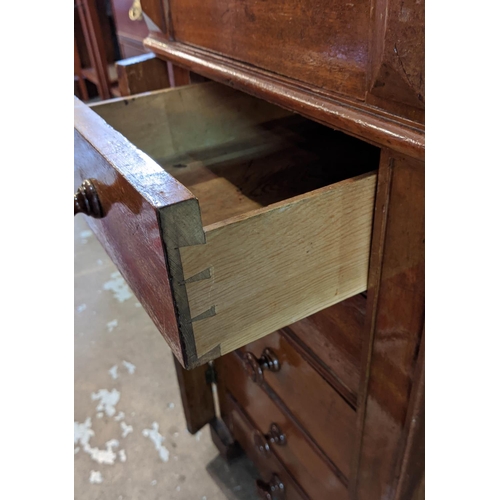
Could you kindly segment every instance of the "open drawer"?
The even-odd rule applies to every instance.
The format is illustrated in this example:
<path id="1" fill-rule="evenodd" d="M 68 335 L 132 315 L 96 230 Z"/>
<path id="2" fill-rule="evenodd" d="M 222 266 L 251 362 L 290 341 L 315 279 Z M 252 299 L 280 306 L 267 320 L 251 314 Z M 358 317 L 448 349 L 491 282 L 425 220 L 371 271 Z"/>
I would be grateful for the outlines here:
<path id="1" fill-rule="evenodd" d="M 245 94 L 215 83 L 204 83 L 99 103 L 91 108 L 75 100 L 75 184 L 80 187 L 75 198 L 75 212 L 87 213 L 89 224 L 184 367 L 188 368 L 211 360 L 360 292 L 366 290 L 373 210 L 379 149 Z"/>

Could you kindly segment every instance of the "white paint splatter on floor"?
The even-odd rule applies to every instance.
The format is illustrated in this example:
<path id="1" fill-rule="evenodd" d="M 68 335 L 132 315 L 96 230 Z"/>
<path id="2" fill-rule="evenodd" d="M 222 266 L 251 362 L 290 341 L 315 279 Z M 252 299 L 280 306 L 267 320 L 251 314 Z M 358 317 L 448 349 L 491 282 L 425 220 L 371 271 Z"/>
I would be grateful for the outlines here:
<path id="1" fill-rule="evenodd" d="M 157 484 L 157 480 L 152 480 L 151 483 L 152 486 L 155 486 Z"/>
<path id="2" fill-rule="evenodd" d="M 199 442 L 201 438 L 202 434 L 202 431 L 201 430 L 199 431 L 195 434 L 196 441 L 198 441 Z"/>
<path id="3" fill-rule="evenodd" d="M 115 421 L 119 421 L 124 419 L 125 417 L 125 415 L 123 411 L 120 411 L 114 418 Z"/>
<path id="4" fill-rule="evenodd" d="M 87 238 L 91 237 L 93 233 L 92 232 L 91 230 L 87 230 L 80 232 L 80 238 Z"/>
<path id="5" fill-rule="evenodd" d="M 119 446 L 119 440 L 113 439 L 105 443 L 106 450 L 102 450 L 97 447 L 93 448 L 88 445 L 84 446 L 84 451 L 90 455 L 93 460 L 101 464 L 113 465 L 116 458 L 116 453 L 111 449 Z"/>
<path id="6" fill-rule="evenodd" d="M 129 374 L 134 374 L 135 370 L 136 370 L 136 366 L 131 363 L 127 361 L 122 361 L 123 366 L 128 370 Z"/>
<path id="7" fill-rule="evenodd" d="M 82 423 L 74 422 L 74 443 L 75 445 L 79 443 L 83 446 L 88 445 L 91 437 L 94 436 L 94 432 L 91 427 L 92 423 L 90 416 Z"/>
<path id="8" fill-rule="evenodd" d="M 103 414 L 104 416 L 103 412 L 98 412 L 96 415 L 96 417 L 100 419 L 103 418 Z"/>
<path id="9" fill-rule="evenodd" d="M 119 366 L 115 365 L 110 369 L 109 368 L 108 372 L 115 381 L 118 377 L 118 367 Z"/>
<path id="10" fill-rule="evenodd" d="M 145 437 L 149 437 L 154 444 L 156 449 L 159 453 L 160 459 L 166 463 L 169 459 L 169 452 L 162 444 L 165 439 L 159 432 L 159 426 L 157 422 L 152 422 L 152 429 L 145 429 L 141 432 Z"/>
<path id="11" fill-rule="evenodd" d="M 100 484 L 103 482 L 103 478 L 101 472 L 92 470 L 90 474 L 90 476 L 89 480 L 91 484 Z"/>
<path id="12" fill-rule="evenodd" d="M 126 450 L 122 449 L 120 450 L 119 451 L 119 458 L 121 462 L 125 462 L 127 458 L 126 455 L 125 451 Z"/>
<path id="13" fill-rule="evenodd" d="M 113 292 L 113 296 L 120 302 L 124 302 L 124 301 L 129 299 L 133 296 L 127 284 L 119 272 L 115 272 L 110 275 L 112 279 L 103 284 L 103 290 L 109 290 Z"/>
<path id="14" fill-rule="evenodd" d="M 171 402 L 169 404 L 168 402 L 168 407 L 169 409 L 173 409 L 175 406 L 175 404 Z"/>
<path id="15" fill-rule="evenodd" d="M 77 309 L 76 307 L 78 313 L 80 313 L 84 311 L 85 309 L 86 311 L 87 305 L 84 303 L 79 305 L 78 304 Z"/>
<path id="16" fill-rule="evenodd" d="M 100 259 L 98 259 L 97 262 L 98 265 L 103 265 L 103 261 Z"/>
<path id="17" fill-rule="evenodd" d="M 99 448 L 90 446 L 90 438 L 95 435 L 95 434 L 91 427 L 92 423 L 91 419 L 89 416 L 83 424 L 78 422 L 74 422 L 74 445 L 78 444 L 82 447 L 84 452 L 90 455 L 93 460 L 101 464 L 113 464 L 117 455 L 111 449 L 119 445 L 119 441 L 115 439 L 111 440 L 106 443 L 106 450 L 100 450 Z M 78 445 L 75 449 L 75 454 L 81 449 Z"/>
<path id="18" fill-rule="evenodd" d="M 134 305 L 136 306 L 134 307 L 140 308 L 141 306 L 142 305 L 138 302 L 137 301 Z"/>
<path id="19" fill-rule="evenodd" d="M 108 332 L 112 332 L 116 327 L 118 324 L 118 320 L 116 319 L 113 320 L 107 323 L 107 326 Z"/>
<path id="20" fill-rule="evenodd" d="M 96 393 L 92 393 L 91 397 L 93 401 L 100 400 L 100 401 L 96 408 L 97 411 L 104 411 L 108 416 L 112 416 L 116 413 L 115 406 L 120 399 L 120 392 L 113 388 L 111 392 L 106 389 L 101 389 Z"/>
<path id="21" fill-rule="evenodd" d="M 122 437 L 124 438 L 133 431 L 133 426 L 131 425 L 127 425 L 123 420 L 120 424 L 122 431 Z"/>
<path id="22" fill-rule="evenodd" d="M 176 488 L 176 491 L 180 491 L 181 489 L 180 485 L 179 487 L 178 485 Z"/>

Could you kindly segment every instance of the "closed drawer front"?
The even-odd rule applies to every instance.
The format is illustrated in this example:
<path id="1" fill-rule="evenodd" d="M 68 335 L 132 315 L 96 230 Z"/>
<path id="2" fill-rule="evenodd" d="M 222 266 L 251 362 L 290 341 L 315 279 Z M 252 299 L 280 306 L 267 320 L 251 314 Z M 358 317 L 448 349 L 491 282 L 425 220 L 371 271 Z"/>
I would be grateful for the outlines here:
<path id="1" fill-rule="evenodd" d="M 263 480 L 256 483 L 256 489 L 260 498 L 271 500 L 307 500 L 308 497 L 271 451 L 265 458 L 256 450 L 253 442 L 256 428 L 228 392 L 226 396 L 226 404 L 229 410 L 225 420 L 234 438 L 241 446 L 248 456 L 257 467 Z"/>
<path id="2" fill-rule="evenodd" d="M 330 498 L 347 499 L 347 480 L 329 460 L 309 436 L 304 433 L 293 421 L 293 416 L 288 413 L 286 408 L 281 407 L 265 391 L 262 387 L 254 383 L 247 375 L 239 357 L 235 352 L 217 360 L 216 367 L 218 379 L 224 386 L 221 396 L 221 410 L 223 414 L 228 412 L 224 406 L 225 390 L 229 391 L 252 421 L 256 428 L 253 437 L 253 446 L 264 460 L 270 455 L 271 451 L 277 456 L 297 482 L 312 499 L 319 500 Z"/>
<path id="3" fill-rule="evenodd" d="M 364 0 L 348 3 L 338 0 L 283 0 L 279 2 L 268 2 L 257 0 L 169 0 L 169 14 L 176 41 L 198 46 L 275 73 L 325 89 L 332 90 L 361 99 L 365 98 L 370 42 L 370 0 Z"/>
<path id="4" fill-rule="evenodd" d="M 188 368 L 224 354 L 366 289 L 375 183 L 379 149 L 296 116 L 260 100 L 213 82 L 105 102 L 90 108 L 77 101 L 75 105 L 75 179 L 78 185 L 86 179 L 76 198 L 79 210 L 91 215 L 88 222 L 183 365 Z"/>
<path id="5" fill-rule="evenodd" d="M 351 460 L 355 434 L 356 412 L 340 394 L 294 349 L 285 336 L 276 331 L 271 335 L 250 344 L 243 349 L 244 353 L 240 358 L 247 371 L 249 377 L 283 402 L 301 425 L 345 476 L 349 477 Z M 269 362 L 269 358 L 274 360 L 274 372 Z M 266 360 L 271 369 L 266 369 L 264 364 Z M 254 363 L 258 359 L 261 370 Z"/>
<path id="6" fill-rule="evenodd" d="M 312 360 L 318 368 L 331 382 L 334 386 L 352 405 L 356 407 L 361 368 L 361 351 L 366 308 L 366 297 L 359 294 L 293 324 L 283 330 L 290 342 L 305 356 Z"/>

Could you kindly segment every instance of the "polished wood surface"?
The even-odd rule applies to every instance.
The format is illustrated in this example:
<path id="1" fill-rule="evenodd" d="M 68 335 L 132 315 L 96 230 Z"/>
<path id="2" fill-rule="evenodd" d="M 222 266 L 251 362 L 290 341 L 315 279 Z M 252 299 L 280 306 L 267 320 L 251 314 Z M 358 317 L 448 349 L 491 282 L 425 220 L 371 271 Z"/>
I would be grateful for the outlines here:
<path id="1" fill-rule="evenodd" d="M 145 13 L 159 21 L 151 27 L 145 46 L 165 59 L 210 78 L 235 87 L 298 112 L 320 122 L 401 153 L 423 159 L 424 151 L 424 104 L 425 100 L 424 51 L 424 3 L 415 0 L 402 4 L 396 0 L 366 1 L 354 3 L 320 0 L 285 0 L 278 5 L 270 5 L 260 0 L 186 1 L 170 0 L 164 4 L 163 17 L 157 12 L 160 3 L 150 0 L 142 6 Z"/>
<path id="2" fill-rule="evenodd" d="M 155 31 L 145 41 L 145 45 L 159 56 L 213 80 L 221 82 L 293 111 L 318 122 L 349 134 L 381 147 L 386 147 L 416 158 L 423 159 L 425 154 L 425 139 L 424 128 L 420 123 L 411 121 L 402 116 L 392 114 L 383 110 L 356 100 L 325 94 L 318 90 L 313 90 L 298 86 L 295 82 L 258 68 L 248 67 L 237 62 L 231 61 L 211 53 L 175 42 L 167 41 Z"/>
<path id="3" fill-rule="evenodd" d="M 402 455 L 400 451 L 406 443 L 405 424 L 409 410 L 411 390 L 414 383 L 416 364 L 421 346 L 424 316 L 424 168 L 423 163 L 396 155 L 389 151 L 383 151 L 380 165 L 369 280 L 365 347 L 363 363 L 364 369 L 358 416 L 358 450 L 351 490 L 352 499 L 394 499 L 402 464 Z M 422 473 L 419 465 L 413 472 L 418 476 Z"/>
<path id="4" fill-rule="evenodd" d="M 268 454 L 264 456 L 258 452 L 255 447 L 253 438 L 254 434 L 257 429 L 255 425 L 238 405 L 230 393 L 226 393 L 224 402 L 223 403 L 226 410 L 224 418 L 231 432 L 248 455 L 256 465 L 262 477 L 261 481 L 257 482 L 256 487 L 257 494 L 261 494 L 269 490 L 269 484 L 275 480 L 276 475 L 283 485 L 281 496 L 271 496 L 271 500 L 306 500 L 309 498 L 303 490 L 289 473 L 284 466 L 272 451 Z"/>
<path id="5" fill-rule="evenodd" d="M 194 430 L 207 421 L 220 452 L 231 458 L 240 443 L 264 476 L 256 487 L 262 498 L 312 498 L 334 479 L 347 486 L 350 500 L 420 500 L 425 496 L 424 409 L 425 392 L 424 309 L 424 162 L 424 3 L 413 1 L 403 3 L 392 0 L 353 4 L 328 4 L 323 0 L 309 0 L 307 16 L 297 17 L 304 4 L 288 0 L 277 6 L 265 6 L 258 0 L 212 2 L 143 0 L 144 18 L 150 33 L 144 45 L 168 62 L 170 85 L 191 83 L 193 72 L 216 80 L 362 140 L 383 149 L 372 170 L 378 169 L 367 291 L 291 325 L 215 362 L 215 375 L 204 365 L 191 373 L 179 368 L 189 424 Z M 265 209 L 270 203 L 283 202 L 301 183 L 324 182 L 327 169 L 318 171 L 301 156 L 296 169 L 289 167 L 279 148 L 272 150 L 262 134 L 250 135 L 240 127 L 253 112 L 233 113 L 234 103 L 223 90 L 221 96 L 203 106 L 194 98 L 188 114 L 174 99 L 167 102 L 154 94 L 148 97 L 155 105 L 135 106 L 140 100 L 131 99 L 100 108 L 106 119 L 123 127 L 123 134 L 134 142 L 200 199 L 203 225 L 217 227 L 226 217 L 247 217 L 248 211 Z M 339 146 L 327 134 L 319 133 L 316 142 L 308 138 L 308 152 L 321 155 Z M 222 418 L 212 418 L 206 376 L 217 384 Z M 287 136 L 287 148 L 294 159 L 304 143 L 304 131 Z M 238 157 L 276 178 L 246 177 Z M 166 136 L 162 112 L 167 107 L 177 114 Z M 265 126 L 275 135 L 279 120 L 293 120 L 284 110 Z M 234 130 L 239 139 L 230 146 L 219 140 Z M 223 335 L 239 335 L 241 322 L 235 321 Z M 323 12 L 315 31 L 304 21 Z M 344 149 L 342 159 L 355 159 L 357 147 Z M 208 11 L 232 5 L 230 11 L 215 17 Z M 122 107 L 128 107 L 132 120 L 122 120 Z M 237 192 L 243 178 L 253 188 Z M 349 9 L 357 13 L 348 24 L 338 21 L 349 17 Z M 256 99 L 253 106 L 262 110 L 268 104 Z M 338 50 L 341 40 L 350 42 L 343 52 Z M 202 131 L 204 118 L 213 125 Z"/>
<path id="6" fill-rule="evenodd" d="M 333 90 L 361 99 L 364 95 L 369 46 L 370 0 L 364 0 L 349 4 L 339 0 L 285 0 L 276 3 L 257 0 L 169 0 L 169 11 L 171 22 L 171 32 L 176 41 L 204 48 L 243 62 L 325 89 Z"/>
<path id="7" fill-rule="evenodd" d="M 269 393 L 274 395 L 275 401 L 281 401 L 289 410 L 302 428 L 306 430 L 313 440 L 325 453 L 345 477 L 349 476 L 351 458 L 355 435 L 356 412 L 341 396 L 293 347 L 284 335 L 278 332 L 245 346 L 243 352 L 250 352 L 258 359 L 266 348 L 270 349 L 276 354 L 281 368 L 276 372 L 265 371 L 263 375 L 263 386 Z M 244 370 L 244 361 L 241 357 L 241 365 Z M 247 384 L 252 381 L 249 376 Z"/>
<path id="8" fill-rule="evenodd" d="M 357 403 L 357 395 L 360 381 L 361 363 L 361 355 L 366 308 L 366 298 L 362 295 L 356 295 L 320 312 L 306 318 L 283 329 L 283 332 L 287 339 L 302 356 L 315 366 L 325 379 L 355 407 Z"/>
<path id="9" fill-rule="evenodd" d="M 187 210 L 197 210 L 197 204 L 192 194 L 145 155 L 136 150 L 126 139 L 106 124 L 96 113 L 75 98 L 75 181 L 78 187 L 84 179 L 91 179 L 96 189 L 104 216 L 100 219 L 88 219 L 89 225 L 96 234 L 99 240 L 122 273 L 133 291 L 166 339 L 176 356 L 182 360 L 185 350 L 180 341 L 177 324 L 177 314 L 175 310 L 161 235 L 160 209 L 172 206 L 177 210 L 187 203 Z"/>
<path id="10" fill-rule="evenodd" d="M 292 414 L 269 395 L 264 387 L 253 382 L 245 372 L 240 356 L 233 353 L 218 359 L 215 363 L 217 374 L 221 381 L 219 386 L 224 385 L 224 391 L 220 392 L 222 400 L 226 395 L 225 391 L 229 391 L 252 421 L 258 431 L 253 435 L 254 445 L 260 455 L 266 458 L 271 451 L 286 465 L 287 469 L 304 490 L 311 498 L 319 500 L 329 498 L 347 499 L 347 480 L 331 462 L 316 443 L 312 440 L 296 422 Z M 275 425 L 279 430 L 277 439 L 271 436 L 271 429 Z M 226 411 L 225 405 L 221 406 L 222 411 Z"/>

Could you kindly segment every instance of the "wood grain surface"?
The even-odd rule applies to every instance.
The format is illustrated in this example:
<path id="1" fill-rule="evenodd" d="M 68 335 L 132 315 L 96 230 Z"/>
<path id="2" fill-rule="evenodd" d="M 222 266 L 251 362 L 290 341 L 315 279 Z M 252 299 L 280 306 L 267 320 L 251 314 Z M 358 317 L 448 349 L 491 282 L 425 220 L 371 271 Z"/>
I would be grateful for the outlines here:
<path id="1" fill-rule="evenodd" d="M 425 155 L 425 137 L 422 113 L 415 117 L 413 111 L 406 117 L 406 105 L 390 106 L 390 110 L 384 110 L 380 101 L 373 105 L 351 98 L 324 92 L 319 88 L 313 88 L 301 85 L 295 81 L 260 68 L 246 65 L 204 50 L 169 40 L 157 33 L 151 33 L 143 43 L 160 57 L 214 80 L 239 89 L 323 124 L 354 136 L 381 147 L 386 147 L 415 158 L 423 159 Z"/>
<path id="2" fill-rule="evenodd" d="M 362 295 L 356 295 L 306 318 L 283 329 L 284 334 L 305 357 L 316 366 L 317 370 L 356 408 L 357 402 L 357 395 L 359 388 L 361 368 L 361 355 L 363 340 L 363 333 L 366 311 L 366 298 Z"/>
<path id="3" fill-rule="evenodd" d="M 186 279 L 198 276 L 204 278 L 186 283 L 198 351 L 201 356 L 215 348 L 224 354 L 261 337 L 365 290 L 367 285 L 368 265 L 376 174 L 366 174 L 256 211 L 205 227 L 206 245 L 181 248 L 182 263 Z"/>
<path id="4" fill-rule="evenodd" d="M 121 96 L 128 96 L 170 87 L 167 63 L 156 57 L 151 52 L 134 57 L 130 57 L 116 62 L 116 68 L 119 88 Z"/>
<path id="5" fill-rule="evenodd" d="M 402 464 L 404 447 L 407 437 L 405 427 L 410 406 L 410 400 L 420 348 L 424 321 L 424 294 L 425 290 L 424 269 L 424 164 L 383 150 L 380 165 L 371 260 L 365 333 L 367 337 L 363 357 L 363 371 L 358 414 L 358 440 L 359 452 L 355 453 L 354 475 L 350 485 L 352 497 L 361 500 L 394 499 Z M 421 475 L 422 469 L 418 465 L 413 472 Z"/>
<path id="6" fill-rule="evenodd" d="M 287 413 L 282 411 L 268 394 L 265 389 L 254 383 L 247 375 L 239 357 L 234 353 L 216 360 L 216 369 L 221 382 L 234 397 L 262 435 L 267 434 L 272 423 L 277 424 L 286 437 L 285 445 L 269 444 L 276 456 L 285 464 L 288 470 L 311 498 L 319 500 L 329 498 L 347 499 L 347 490 L 344 476 L 339 477 L 338 469 L 332 466 L 327 457 L 318 453 L 316 447 Z"/>
<path id="7" fill-rule="evenodd" d="M 259 358 L 266 347 L 271 349 L 277 355 L 281 368 L 276 372 L 264 371 L 265 386 L 269 393 L 274 393 L 277 401 L 282 401 L 300 425 L 346 478 L 349 478 L 351 456 L 352 458 L 356 424 L 356 411 L 323 378 L 293 347 L 285 337 L 277 332 L 267 337 L 247 345 L 244 349 L 245 352 L 250 352 Z"/>
<path id="8" fill-rule="evenodd" d="M 225 412 L 224 417 L 227 424 L 235 438 L 247 454 L 257 467 L 265 483 L 270 482 L 274 474 L 278 475 L 279 479 L 284 483 L 284 495 L 279 496 L 277 495 L 273 496 L 277 500 L 306 500 L 309 498 L 303 490 L 289 473 L 276 456 L 272 453 L 264 458 L 257 452 L 253 443 L 253 437 L 256 427 L 250 419 L 238 405 L 230 393 L 226 393 L 224 404 Z"/>

